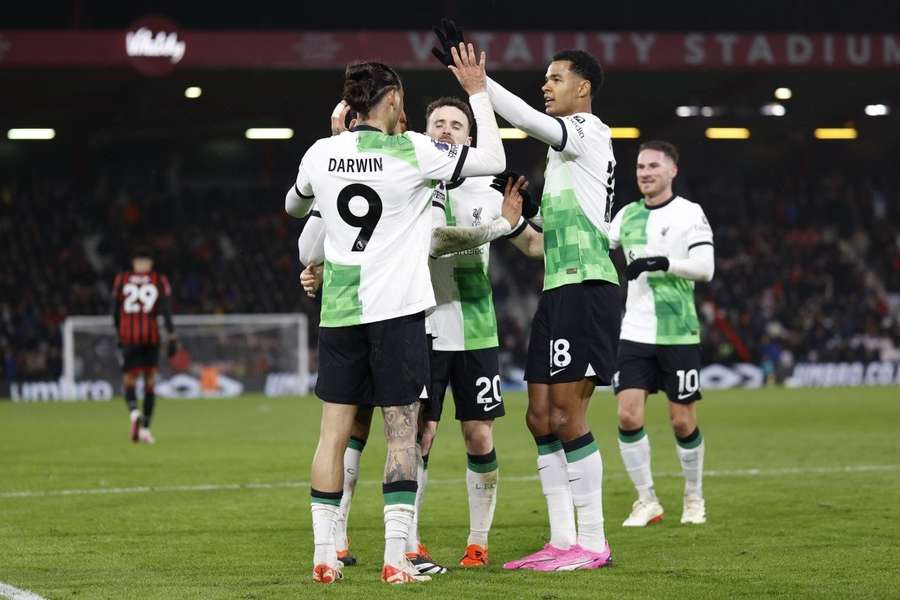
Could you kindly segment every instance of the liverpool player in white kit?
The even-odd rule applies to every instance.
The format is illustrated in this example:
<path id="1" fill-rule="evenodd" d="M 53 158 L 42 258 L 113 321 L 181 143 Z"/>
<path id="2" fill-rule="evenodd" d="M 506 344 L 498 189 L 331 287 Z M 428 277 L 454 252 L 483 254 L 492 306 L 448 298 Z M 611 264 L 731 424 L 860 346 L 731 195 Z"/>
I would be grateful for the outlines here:
<path id="1" fill-rule="evenodd" d="M 464 567 L 481 567 L 488 563 L 488 536 L 495 508 L 499 469 L 492 433 L 493 421 L 505 414 L 500 387 L 497 324 L 489 272 L 490 242 L 466 250 L 432 258 L 430 268 L 437 304 L 428 318 L 429 332 L 432 337 L 431 367 L 432 383 L 430 397 L 424 409 L 421 448 L 424 469 L 417 509 L 421 508 L 421 495 L 427 482 L 427 461 L 441 416 L 447 386 L 452 389 L 456 419 L 460 422 L 467 453 L 466 480 L 470 525 L 466 548 L 458 564 Z M 503 195 L 496 190 L 491 177 L 474 177 L 438 184 L 433 199 L 443 206 L 443 220 L 435 224 L 455 227 L 472 228 L 494 220 L 500 215 Z M 432 102 L 426 110 L 427 134 L 446 143 L 471 144 L 471 115 L 468 105 L 458 99 L 445 97 Z M 523 252 L 542 257 L 542 235 L 523 220 L 506 236 Z M 501 178 L 505 187 L 513 184 Z M 410 544 L 407 551 L 416 552 Z"/>
<path id="2" fill-rule="evenodd" d="M 542 235 L 508 206 L 518 193 L 528 197 L 526 216 L 533 217 L 538 205 L 521 188 L 525 180 L 508 172 L 496 177 L 471 177 L 448 183 L 438 181 L 432 198 L 434 226 L 430 267 L 437 305 L 428 317 L 429 333 L 432 338 L 430 399 L 424 403 L 420 444 L 422 458 L 419 464 L 416 512 L 407 542 L 407 556 L 421 574 L 432 575 L 444 573 L 446 569 L 435 562 L 419 539 L 417 523 L 428 477 L 428 459 L 442 410 L 446 389 L 450 385 L 467 452 L 466 484 L 468 493 L 470 526 L 466 549 L 458 565 L 465 567 L 482 567 L 488 563 L 487 541 L 496 502 L 498 470 L 492 435 L 493 420 L 504 414 L 500 389 L 497 328 L 488 268 L 490 241 L 499 237 L 498 222 L 509 219 L 506 237 L 525 254 L 539 259 L 543 252 Z M 336 533 L 339 560 L 351 566 L 357 562 L 348 549 L 346 527 L 361 456 L 369 434 L 372 410 L 359 410 L 344 458 L 344 491 Z M 439 142 L 470 145 L 472 116 L 469 105 L 456 97 L 442 97 L 430 103 L 426 110 L 426 133 Z M 306 224 L 299 241 L 301 262 L 310 266 L 321 262 L 321 219 L 312 219 Z M 307 267 L 302 278 L 308 293 L 318 288 L 316 267 Z M 338 120 L 332 120 L 332 132 L 342 131 L 346 111 L 340 105 L 334 110 Z"/>
<path id="3" fill-rule="evenodd" d="M 544 247 L 544 288 L 532 325 L 525 377 L 528 382 L 529 405 L 526 420 L 537 447 L 537 469 L 547 504 L 552 539 L 538 551 L 504 564 L 504 568 L 556 571 L 602 568 L 610 563 L 611 553 L 605 536 L 602 501 L 602 460 L 585 415 L 596 383 L 611 382 L 621 319 L 618 274 L 609 256 L 608 230 L 612 215 L 615 161 L 609 127 L 592 113 L 592 101 L 602 84 L 603 74 L 598 62 L 580 49 L 558 52 L 548 67 L 543 88 L 545 111 L 539 112 L 489 78 L 487 87 L 496 111 L 512 125 L 549 145 L 541 205 Z M 436 31 L 441 47 L 433 52 L 445 65 L 447 52 L 462 37 L 452 23 L 445 21 Z"/>
<path id="4" fill-rule="evenodd" d="M 318 140 L 303 156 L 296 181 L 285 197 L 286 212 L 300 219 L 316 204 L 325 226 L 325 266 L 319 343 L 320 371 L 315 393 L 324 400 L 319 443 L 312 465 L 311 491 L 314 543 L 313 580 L 330 584 L 342 576 L 334 541 L 334 526 L 342 491 L 342 457 L 359 403 L 382 407 L 388 448 L 384 484 L 385 553 L 381 579 L 389 584 L 428 580 L 414 569 L 404 554 L 416 494 L 416 411 L 419 398 L 427 398 L 429 375 L 424 311 L 435 305 L 427 264 L 431 242 L 431 181 L 495 173 L 505 168 L 505 158 L 491 107 L 485 91 L 484 54 L 479 63 L 472 47 L 453 48 L 454 73 L 469 96 L 483 140 L 478 149 L 436 143 L 415 132 L 393 135 L 403 108 L 403 87 L 395 71 L 378 62 L 349 65 L 345 77 L 343 98 L 360 114 L 357 127 L 338 136 Z"/>
<path id="5" fill-rule="evenodd" d="M 617 395 L 619 422 L 619 445 L 625 467 L 638 492 L 638 498 L 623 526 L 642 527 L 662 519 L 664 509 L 655 494 L 652 477 L 649 439 L 644 430 L 645 405 L 648 395 L 661 389 L 668 395 L 670 420 L 676 437 L 676 448 L 685 478 L 682 523 L 701 524 L 707 519 L 702 491 L 702 475 L 705 447 L 697 422 L 696 401 L 701 398 L 699 375 L 700 366 L 699 327 L 694 298 L 694 281 L 711 281 L 714 270 L 713 233 L 700 205 L 672 193 L 672 182 L 678 172 L 678 152 L 673 144 L 661 141 L 651 141 L 640 145 L 636 171 L 638 184 L 644 198 L 626 206 L 617 213 L 610 227 L 610 246 L 623 248 L 627 262 L 628 294 L 613 385 Z"/>

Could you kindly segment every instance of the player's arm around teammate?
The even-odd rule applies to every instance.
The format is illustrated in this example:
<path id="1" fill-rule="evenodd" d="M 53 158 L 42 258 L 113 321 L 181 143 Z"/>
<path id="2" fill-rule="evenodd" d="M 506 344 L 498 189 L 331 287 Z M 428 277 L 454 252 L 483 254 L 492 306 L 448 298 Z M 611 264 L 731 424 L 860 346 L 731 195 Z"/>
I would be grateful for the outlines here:
<path id="1" fill-rule="evenodd" d="M 295 184 L 285 196 L 285 210 L 293 216 L 304 217 L 319 194 L 319 206 L 326 229 L 325 249 L 326 265 L 320 333 L 320 373 L 315 392 L 325 401 L 319 442 L 311 473 L 315 554 L 314 580 L 328 583 L 340 577 L 340 566 L 335 552 L 334 525 L 342 490 L 342 455 L 347 444 L 359 403 L 383 406 L 388 455 L 385 465 L 385 558 L 382 579 L 389 583 L 405 583 L 422 580 L 403 555 L 416 489 L 416 400 L 427 393 L 427 354 L 423 311 L 435 303 L 427 271 L 430 224 L 429 181 L 453 176 L 487 174 L 505 167 L 505 157 L 490 102 L 484 90 L 484 67 L 470 46 L 463 56 L 454 53 L 456 74 L 484 125 L 484 145 L 476 151 L 435 143 L 419 134 L 394 135 L 403 105 L 403 90 L 396 72 L 379 62 L 348 66 L 343 97 L 361 114 L 355 131 L 318 141 L 303 157 Z M 361 216 L 348 209 L 355 197 L 367 201 L 369 211 Z M 404 375 L 399 378 L 394 367 L 397 360 L 405 361 Z M 398 280 L 395 274 L 402 270 L 404 276 Z"/>
<path id="2" fill-rule="evenodd" d="M 673 194 L 672 183 L 678 172 L 678 152 L 669 142 L 651 141 L 640 146 L 636 167 L 637 183 L 643 195 L 643 199 L 621 209 L 614 219 L 610 231 L 611 247 L 622 247 L 627 262 L 628 296 L 613 384 L 618 400 L 619 446 L 623 461 L 639 496 L 623 526 L 640 528 L 663 518 L 663 508 L 654 491 L 651 467 L 649 438 L 644 430 L 646 401 L 649 394 L 663 389 L 669 400 L 669 414 L 685 479 L 685 487 L 682 523 L 704 523 L 706 518 L 702 487 L 702 472 L 705 448 L 697 421 L 696 401 L 700 399 L 699 374 L 700 365 L 699 326 L 694 303 L 693 287 L 695 281 L 710 281 L 715 270 L 712 231 L 699 205 Z"/>
<path id="3" fill-rule="evenodd" d="M 521 198 L 523 220 L 506 237 L 523 254 L 531 258 L 544 258 L 544 242 L 542 230 L 535 226 L 534 222 L 540 222 L 540 207 L 539 200 L 535 198 L 528 188 L 529 183 L 516 172 L 508 170 L 496 176 L 492 181 L 490 187 L 504 195 L 504 200 L 508 197 L 507 186 L 510 181 L 516 183 L 521 179 L 523 184 L 509 191 Z"/>

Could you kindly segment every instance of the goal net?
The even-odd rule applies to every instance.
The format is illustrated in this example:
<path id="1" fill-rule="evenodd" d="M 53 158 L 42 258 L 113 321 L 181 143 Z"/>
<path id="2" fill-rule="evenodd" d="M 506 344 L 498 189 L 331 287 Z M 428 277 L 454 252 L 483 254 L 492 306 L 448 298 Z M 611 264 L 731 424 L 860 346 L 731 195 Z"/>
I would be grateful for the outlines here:
<path id="1" fill-rule="evenodd" d="M 309 359 L 307 317 L 302 314 L 231 314 L 227 315 L 177 315 L 173 317 L 180 350 L 173 358 L 167 358 L 165 335 L 161 344 L 156 389 L 157 395 L 164 397 L 227 397 L 247 393 L 264 393 L 271 396 L 305 394 L 308 390 L 308 363 Z M 62 388 L 64 397 L 73 398 L 80 388 L 107 381 L 114 389 L 121 391 L 121 369 L 116 337 L 111 316 L 71 316 L 62 324 L 63 346 L 63 367 Z"/>

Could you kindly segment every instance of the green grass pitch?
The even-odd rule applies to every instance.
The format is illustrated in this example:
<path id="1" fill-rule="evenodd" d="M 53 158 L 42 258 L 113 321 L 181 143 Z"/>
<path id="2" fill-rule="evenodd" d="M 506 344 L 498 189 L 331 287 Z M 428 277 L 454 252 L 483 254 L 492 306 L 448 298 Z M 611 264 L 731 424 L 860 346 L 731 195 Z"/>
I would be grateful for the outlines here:
<path id="1" fill-rule="evenodd" d="M 0 581 L 48 598 L 173 599 L 367 598 L 396 597 L 476 599 L 659 598 L 883 598 L 900 596 L 900 520 L 900 392 L 895 388 L 708 392 L 699 409 L 707 448 L 705 491 L 710 522 L 704 526 L 679 525 L 682 483 L 663 398 L 652 396 L 647 413 L 657 491 L 668 513 L 662 523 L 639 531 L 620 527 L 634 497 L 616 447 L 615 400 L 607 393 L 595 393 L 590 418 L 605 464 L 604 493 L 606 524 L 615 562 L 608 570 L 554 574 L 502 571 L 501 563 L 537 548 L 548 535 L 544 503 L 535 474 L 535 447 L 524 425 L 525 394 L 507 394 L 507 416 L 496 424 L 496 444 L 502 477 L 490 546 L 492 566 L 482 571 L 454 570 L 428 584 L 392 589 L 378 581 L 383 541 L 380 484 L 384 447 L 379 418 L 363 455 L 361 479 L 350 517 L 351 546 L 361 565 L 345 569 L 345 579 L 334 586 L 317 586 L 310 581 L 312 542 L 306 480 L 318 432 L 320 405 L 314 398 L 272 399 L 256 396 L 226 400 L 160 401 L 155 426 L 156 446 L 136 446 L 127 441 L 127 413 L 120 399 L 112 403 L 0 404 Z M 466 460 L 458 428 L 449 406 L 430 460 L 430 477 L 421 524 L 422 536 L 436 560 L 452 567 L 465 547 L 468 524 L 464 479 Z"/>

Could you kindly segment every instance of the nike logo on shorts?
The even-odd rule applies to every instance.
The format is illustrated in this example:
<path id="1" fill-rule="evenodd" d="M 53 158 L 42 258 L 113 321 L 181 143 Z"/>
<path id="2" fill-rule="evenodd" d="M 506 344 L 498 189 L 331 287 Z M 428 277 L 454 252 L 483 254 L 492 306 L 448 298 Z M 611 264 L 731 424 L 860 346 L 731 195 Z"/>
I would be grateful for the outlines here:
<path id="1" fill-rule="evenodd" d="M 485 405 L 484 410 L 486 412 L 488 412 L 496 408 L 502 404 L 498 402 L 486 407 Z"/>
<path id="2" fill-rule="evenodd" d="M 566 370 L 567 367 L 564 367 L 564 368 L 553 370 L 550 371 L 550 375 L 551 377 L 565 370 Z"/>

